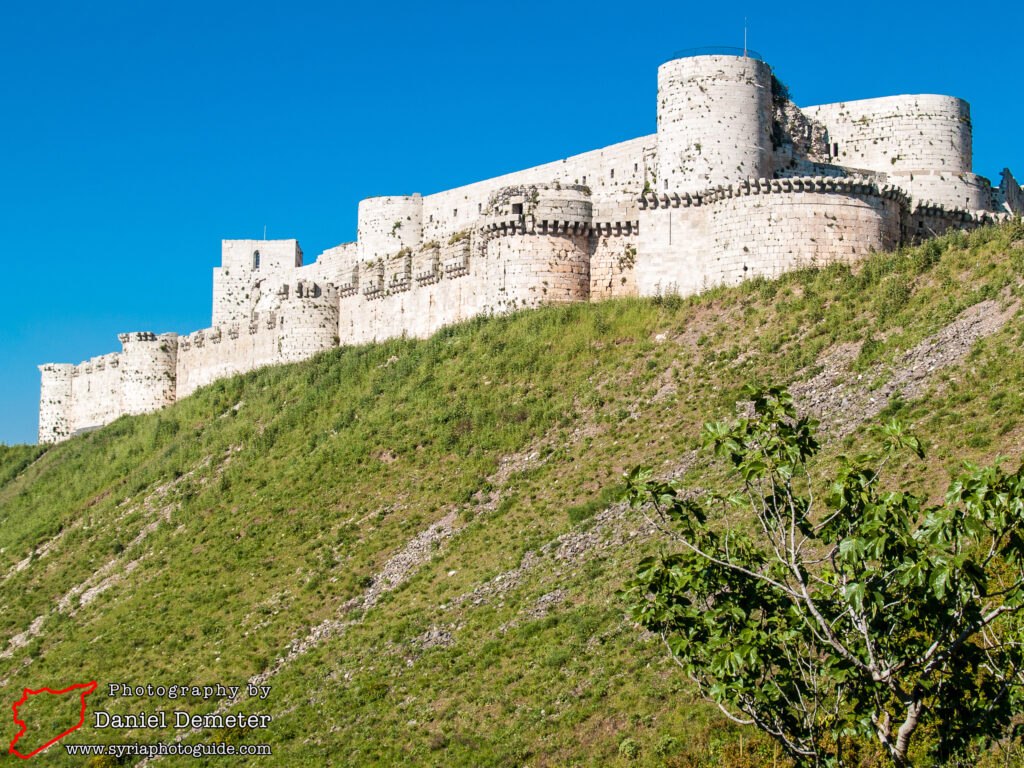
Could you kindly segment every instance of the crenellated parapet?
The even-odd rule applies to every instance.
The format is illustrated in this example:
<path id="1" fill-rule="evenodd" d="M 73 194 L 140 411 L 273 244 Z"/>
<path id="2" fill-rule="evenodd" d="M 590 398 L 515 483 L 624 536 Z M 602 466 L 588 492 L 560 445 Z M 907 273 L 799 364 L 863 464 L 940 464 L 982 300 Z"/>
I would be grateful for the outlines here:
<path id="1" fill-rule="evenodd" d="M 182 397 L 217 379 L 269 365 L 302 360 L 337 345 L 339 291 L 333 285 L 306 280 L 296 280 L 280 284 L 270 292 L 273 296 L 272 309 L 253 313 L 248 321 L 218 325 L 180 337 L 178 345 L 177 370 L 178 397 Z"/>
<path id="2" fill-rule="evenodd" d="M 951 221 L 974 227 L 1007 222 L 1013 218 L 1012 214 L 1004 212 L 997 212 L 981 210 L 970 210 L 953 206 L 949 206 L 933 203 L 923 202 L 914 206 L 910 212 L 912 216 L 922 216 L 946 218 Z"/>
<path id="3" fill-rule="evenodd" d="M 424 245 L 420 250 L 418 261 L 420 268 L 415 275 L 416 284 L 421 287 L 437 283 L 443 277 L 441 246 L 436 240 Z M 468 257 L 468 242 L 466 242 L 466 252 Z"/>
<path id="4" fill-rule="evenodd" d="M 530 185 L 505 187 L 494 193 L 488 201 L 482 220 L 481 231 L 490 235 L 501 236 L 520 234 L 559 235 L 586 236 L 593 225 L 593 206 L 590 189 L 580 185 Z"/>
<path id="5" fill-rule="evenodd" d="M 674 208 L 685 208 L 711 205 L 723 200 L 749 196 L 809 193 L 847 195 L 870 195 L 895 201 L 904 206 L 909 204 L 910 198 L 899 186 L 863 176 L 848 177 L 828 176 L 796 177 L 748 179 L 734 184 L 720 185 L 697 192 L 648 193 L 641 196 L 638 201 L 641 209 Z"/>
<path id="6" fill-rule="evenodd" d="M 470 270 L 470 261 L 473 243 L 469 236 L 452 238 L 446 246 L 442 248 L 441 267 L 438 277 L 442 275 L 448 279 L 459 278 L 468 275 Z M 482 249 L 482 240 L 480 246 Z"/>
<path id="7" fill-rule="evenodd" d="M 969 230 L 986 225 L 1003 223 L 1012 219 L 1014 214 L 998 211 L 970 210 L 954 206 L 941 205 L 936 203 L 923 202 L 915 205 L 905 211 L 903 220 L 905 239 L 908 243 L 919 243 L 930 238 L 940 236 L 950 230 Z"/>
<path id="8" fill-rule="evenodd" d="M 354 282 L 353 289 L 339 292 L 340 298 L 345 299 L 360 294 L 363 299 L 373 301 L 438 283 L 444 279 L 455 279 L 469 274 L 472 243 L 481 234 L 465 232 L 459 234 L 443 245 L 435 241 L 422 245 L 414 251 L 407 247 L 387 259 L 381 258 L 362 265 L 362 284 Z M 361 284 L 361 291 L 354 290 Z"/>
<path id="9" fill-rule="evenodd" d="M 358 293 L 359 287 L 360 272 L 358 262 L 349 271 L 347 281 L 340 283 L 337 289 L 339 297 L 343 298 L 354 295 Z"/>

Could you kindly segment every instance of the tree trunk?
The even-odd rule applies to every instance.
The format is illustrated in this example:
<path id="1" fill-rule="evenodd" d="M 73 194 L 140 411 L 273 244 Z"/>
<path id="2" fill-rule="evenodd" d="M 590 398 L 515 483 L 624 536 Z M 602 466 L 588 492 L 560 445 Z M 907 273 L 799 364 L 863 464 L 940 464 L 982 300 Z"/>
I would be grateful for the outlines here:
<path id="1" fill-rule="evenodd" d="M 910 739 L 917 727 L 923 706 L 923 701 L 919 699 L 914 701 L 908 706 L 906 718 L 897 731 L 895 742 L 892 747 L 892 755 L 895 764 L 901 768 L 909 765 L 907 755 Z"/>

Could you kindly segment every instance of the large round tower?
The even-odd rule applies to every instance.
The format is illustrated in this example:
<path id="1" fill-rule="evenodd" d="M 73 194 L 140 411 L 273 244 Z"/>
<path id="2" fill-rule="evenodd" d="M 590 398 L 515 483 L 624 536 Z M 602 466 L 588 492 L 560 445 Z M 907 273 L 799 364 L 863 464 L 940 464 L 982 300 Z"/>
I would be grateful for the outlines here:
<path id="1" fill-rule="evenodd" d="M 753 55 L 687 55 L 684 51 L 658 68 L 658 173 L 655 192 L 674 191 L 697 191 L 713 186 L 755 178 L 771 178 L 772 73 L 769 66 Z"/>

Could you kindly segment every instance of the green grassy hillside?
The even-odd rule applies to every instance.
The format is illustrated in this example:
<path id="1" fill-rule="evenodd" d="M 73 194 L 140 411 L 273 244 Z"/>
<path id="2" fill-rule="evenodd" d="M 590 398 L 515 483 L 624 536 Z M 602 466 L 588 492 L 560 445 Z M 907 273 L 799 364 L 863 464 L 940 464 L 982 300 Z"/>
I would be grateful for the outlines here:
<path id="1" fill-rule="evenodd" d="M 627 623 L 615 594 L 638 559 L 662 545 L 613 499 L 623 471 L 642 461 L 705 486 L 718 476 L 696 449 L 702 422 L 731 416 L 739 387 L 749 381 L 787 383 L 828 428 L 825 459 L 864 442 L 874 414 L 898 414 L 925 441 L 927 460 L 903 467 L 909 485 L 938 494 L 962 459 L 985 461 L 1004 453 L 1016 468 L 1024 442 L 1024 287 L 1024 228 L 1020 224 L 950 236 L 900 253 L 875 255 L 855 268 L 828 265 L 687 299 L 631 300 L 547 308 L 465 323 L 431 337 L 332 351 L 300 364 L 270 368 L 215 383 L 161 413 L 124 419 L 46 450 L 18 447 L 0 451 L 0 703 L 0 738 L 6 746 L 17 732 L 9 711 L 23 690 L 99 681 L 88 708 L 116 713 L 177 709 L 270 714 L 265 730 L 96 730 L 91 721 L 38 758 L 51 765 L 86 765 L 89 759 L 63 755 L 62 743 L 157 743 L 186 733 L 186 741 L 271 745 L 275 757 L 229 758 L 232 765 L 701 766 L 785 765 L 768 740 L 728 722 L 699 700 L 656 642 Z M 243 685 L 253 679 L 272 688 L 265 701 L 108 697 L 107 684 Z M 21 745 L 60 729 L 68 712 L 37 702 Z M 164 758 L 163 765 L 225 765 L 224 758 Z"/>

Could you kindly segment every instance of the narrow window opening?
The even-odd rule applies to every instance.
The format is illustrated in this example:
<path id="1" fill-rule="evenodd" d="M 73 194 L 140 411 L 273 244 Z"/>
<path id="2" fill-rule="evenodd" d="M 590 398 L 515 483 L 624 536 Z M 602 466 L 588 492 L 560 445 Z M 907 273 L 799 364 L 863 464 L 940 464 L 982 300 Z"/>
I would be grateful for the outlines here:
<path id="1" fill-rule="evenodd" d="M 255 270 L 260 268 L 260 254 L 258 250 L 253 252 L 253 269 Z"/>
<path id="2" fill-rule="evenodd" d="M 482 211 L 482 203 L 478 203 L 478 213 L 481 213 Z"/>
<path id="3" fill-rule="evenodd" d="M 638 172 L 638 165 L 636 162 L 634 165 L 634 172 Z"/>
<path id="4" fill-rule="evenodd" d="M 614 179 L 615 171 L 616 170 L 612 169 L 610 171 L 610 178 Z"/>
<path id="5" fill-rule="evenodd" d="M 523 212 L 523 203 L 513 203 L 512 206 L 512 213 L 515 215 L 521 215 Z"/>
<path id="6" fill-rule="evenodd" d="M 667 190 L 668 188 L 668 181 L 667 177 L 664 181 L 664 189 Z"/>
<path id="7" fill-rule="evenodd" d="M 837 158 L 838 158 L 839 154 L 838 143 L 833 143 L 833 156 Z"/>
<path id="8" fill-rule="evenodd" d="M 583 176 L 582 182 L 585 186 L 586 182 L 586 176 Z"/>
<path id="9" fill-rule="evenodd" d="M 429 217 L 429 222 L 433 223 L 433 216 L 431 213 Z"/>
<path id="10" fill-rule="evenodd" d="M 453 216 L 457 216 L 458 212 L 457 209 L 453 209 Z"/>

